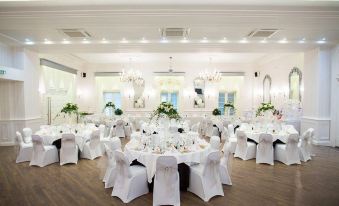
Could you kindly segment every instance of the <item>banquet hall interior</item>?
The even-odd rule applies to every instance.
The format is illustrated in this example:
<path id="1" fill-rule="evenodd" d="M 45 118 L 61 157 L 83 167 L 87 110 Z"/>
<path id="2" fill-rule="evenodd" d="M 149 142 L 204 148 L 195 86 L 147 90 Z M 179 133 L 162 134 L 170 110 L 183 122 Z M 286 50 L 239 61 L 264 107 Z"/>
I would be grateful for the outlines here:
<path id="1" fill-rule="evenodd" d="M 142 0 L 23 0 L 0 0 L 0 205 L 126 205 L 215 205 L 339 205 L 339 0 L 185 0 Z"/>

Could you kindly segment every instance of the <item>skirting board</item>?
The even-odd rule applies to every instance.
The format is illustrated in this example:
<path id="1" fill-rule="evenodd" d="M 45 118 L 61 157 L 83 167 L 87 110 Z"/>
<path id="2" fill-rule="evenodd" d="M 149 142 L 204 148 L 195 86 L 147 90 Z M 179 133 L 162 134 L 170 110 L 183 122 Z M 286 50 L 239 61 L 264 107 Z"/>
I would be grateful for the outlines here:
<path id="1" fill-rule="evenodd" d="M 323 118 L 309 117 L 305 116 L 301 118 L 301 134 L 309 128 L 313 128 L 315 131 L 315 136 L 313 140 L 313 144 L 317 145 L 330 146 L 334 146 L 331 144 L 330 137 L 330 122 L 331 122 L 330 118 Z"/>

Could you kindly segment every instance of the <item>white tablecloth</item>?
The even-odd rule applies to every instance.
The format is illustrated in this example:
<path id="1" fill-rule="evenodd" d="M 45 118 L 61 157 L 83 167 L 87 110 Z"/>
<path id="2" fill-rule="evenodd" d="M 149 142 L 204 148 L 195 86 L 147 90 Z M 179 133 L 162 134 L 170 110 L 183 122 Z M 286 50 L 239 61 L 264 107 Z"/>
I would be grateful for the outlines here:
<path id="1" fill-rule="evenodd" d="M 147 172 L 148 182 L 151 183 L 156 171 L 156 161 L 159 156 L 172 156 L 176 157 L 177 161 L 178 164 L 183 163 L 201 163 L 207 155 L 210 150 L 210 146 L 208 143 L 205 148 L 198 148 L 196 151 L 184 153 L 176 152 L 166 152 L 163 154 L 159 154 L 150 152 L 138 151 L 132 148 L 133 147 L 129 144 L 130 142 L 126 144 L 125 149 L 124 151 L 128 158 L 131 164 L 132 160 L 136 160 L 144 165 L 145 165 Z"/>
<path id="2" fill-rule="evenodd" d="M 289 135 L 289 133 L 284 132 L 281 132 L 277 133 L 270 133 L 273 137 L 273 142 L 277 140 L 279 140 L 283 142 L 284 143 L 288 142 L 287 141 L 287 139 Z M 245 132 L 248 138 L 253 140 L 258 143 L 259 143 L 259 137 L 261 133 L 259 132 Z"/>

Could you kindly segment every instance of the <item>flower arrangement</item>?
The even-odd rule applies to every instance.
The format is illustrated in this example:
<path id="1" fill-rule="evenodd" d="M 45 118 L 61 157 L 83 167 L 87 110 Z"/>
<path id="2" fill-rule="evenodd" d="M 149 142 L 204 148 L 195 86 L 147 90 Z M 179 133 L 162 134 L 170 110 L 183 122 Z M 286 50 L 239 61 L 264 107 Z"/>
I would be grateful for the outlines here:
<path id="1" fill-rule="evenodd" d="M 226 108 L 235 109 L 234 104 L 231 102 L 226 103 L 224 105 L 225 110 Z"/>
<path id="2" fill-rule="evenodd" d="M 119 115 L 119 116 L 123 114 L 123 111 L 121 109 L 117 108 L 114 113 L 116 114 L 114 115 Z"/>
<path id="3" fill-rule="evenodd" d="M 70 116 L 73 114 L 77 115 L 79 114 L 78 109 L 78 105 L 76 104 L 71 103 L 67 103 L 61 110 L 57 116 L 58 116 L 62 113 L 64 113 L 66 116 L 66 114 Z"/>
<path id="4" fill-rule="evenodd" d="M 115 107 L 114 103 L 110 102 L 107 102 L 105 105 L 104 109 L 109 108 L 115 109 Z"/>
<path id="5" fill-rule="evenodd" d="M 216 116 L 221 115 L 221 111 L 217 108 L 215 108 L 212 112 L 213 115 Z"/>
<path id="6" fill-rule="evenodd" d="M 274 106 L 270 103 L 261 103 L 260 107 L 258 108 L 256 112 L 256 116 L 260 116 L 264 115 L 261 113 L 268 111 L 272 111 L 272 114 L 275 110 Z"/>
<path id="7" fill-rule="evenodd" d="M 166 116 L 170 119 L 177 119 L 177 120 L 181 118 L 177 111 L 173 106 L 171 103 L 167 102 L 162 102 L 158 107 L 155 111 L 154 109 L 152 116 L 151 114 L 151 118 L 152 120 L 155 116 L 157 120 L 161 116 Z"/>

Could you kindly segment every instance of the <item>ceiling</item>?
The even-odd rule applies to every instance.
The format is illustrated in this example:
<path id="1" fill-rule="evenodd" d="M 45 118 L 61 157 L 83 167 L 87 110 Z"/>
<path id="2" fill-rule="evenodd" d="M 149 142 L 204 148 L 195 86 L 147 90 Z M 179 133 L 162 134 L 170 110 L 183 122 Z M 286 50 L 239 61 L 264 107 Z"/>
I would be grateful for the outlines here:
<path id="1" fill-rule="evenodd" d="M 260 60 L 269 54 L 263 53 L 77 53 L 72 55 L 79 58 L 88 63 L 101 64 L 118 63 L 116 64 L 135 63 L 146 63 L 165 62 L 169 62 L 169 57 L 173 57 L 173 62 L 190 62 L 201 63 L 205 64 L 211 61 L 211 63 L 231 63 L 229 64 L 238 63 L 247 64 L 254 63 Z"/>
<path id="2" fill-rule="evenodd" d="M 67 1 L 63 0 L 25 1 L 0 1 L 0 41 L 7 44 L 24 46 L 43 53 L 109 53 L 156 53 L 186 53 L 199 52 L 226 53 L 243 52 L 247 53 L 296 52 L 308 50 L 320 46 L 332 46 L 339 43 L 339 1 L 310 0 L 249 0 L 241 1 L 209 0 L 207 6 L 204 0 L 171 1 L 165 0 L 160 1 L 154 0 L 117 0 L 113 1 L 107 0 L 79 0 Z M 180 39 L 162 42 L 159 28 L 174 27 L 190 28 L 189 42 L 184 42 Z M 85 42 L 81 39 L 73 39 L 65 37 L 59 29 L 72 29 L 79 28 L 86 30 L 92 37 Z M 279 30 L 276 34 L 262 42 L 263 38 L 247 38 L 248 33 L 256 29 L 266 29 L 273 28 Z M 63 39 L 67 39 L 69 44 L 64 44 Z M 247 37 L 246 43 L 242 40 Z M 326 40 L 319 43 L 322 38 Z M 306 41 L 300 42 L 303 38 Z M 146 41 L 142 42 L 143 37 Z M 225 37 L 226 41 L 222 41 Z"/>

